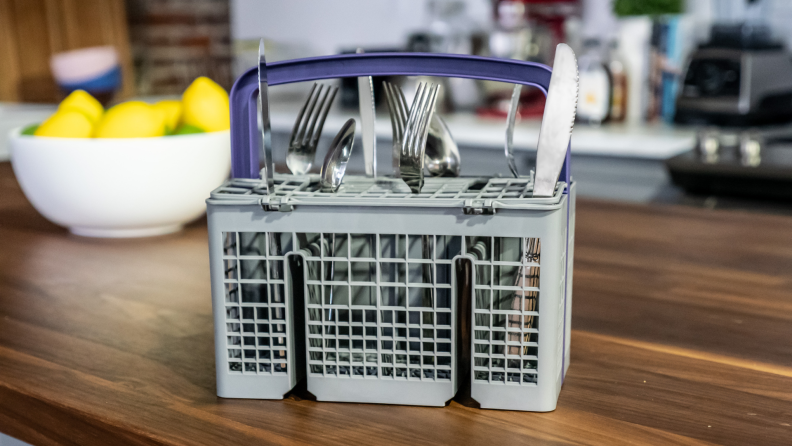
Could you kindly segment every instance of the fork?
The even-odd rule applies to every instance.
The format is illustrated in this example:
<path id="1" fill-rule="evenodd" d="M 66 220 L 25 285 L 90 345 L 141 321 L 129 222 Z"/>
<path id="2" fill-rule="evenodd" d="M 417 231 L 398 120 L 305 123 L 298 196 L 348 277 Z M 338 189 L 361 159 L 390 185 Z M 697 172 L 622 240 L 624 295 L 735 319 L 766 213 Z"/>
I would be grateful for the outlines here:
<path id="1" fill-rule="evenodd" d="M 314 83 L 309 94 L 298 115 L 291 134 L 286 161 L 288 167 L 292 174 L 301 175 L 307 174 L 313 164 L 319 139 L 330 107 L 339 88 Z"/>
<path id="2" fill-rule="evenodd" d="M 399 159 L 400 173 L 402 178 L 410 188 L 413 193 L 420 193 L 424 180 L 424 156 L 429 125 L 433 115 L 437 96 L 440 86 L 428 84 L 419 84 L 413 104 L 404 130 Z M 433 259 L 430 236 L 421 235 L 422 259 Z M 423 264 L 422 273 L 424 283 L 433 284 L 432 268 L 430 264 Z M 434 298 L 434 289 L 429 287 L 423 297 L 423 305 L 432 307 Z"/>
<path id="3" fill-rule="evenodd" d="M 393 143 L 393 161 L 394 177 L 400 177 L 399 161 L 403 136 L 409 110 L 403 92 L 401 88 L 388 82 L 383 82 L 392 127 Z"/>
<path id="4" fill-rule="evenodd" d="M 418 87 L 404 130 L 399 159 L 400 176 L 415 194 L 420 193 L 424 182 L 424 154 L 429 127 L 429 123 L 434 113 L 436 101 L 440 86 L 426 83 L 421 83 Z"/>

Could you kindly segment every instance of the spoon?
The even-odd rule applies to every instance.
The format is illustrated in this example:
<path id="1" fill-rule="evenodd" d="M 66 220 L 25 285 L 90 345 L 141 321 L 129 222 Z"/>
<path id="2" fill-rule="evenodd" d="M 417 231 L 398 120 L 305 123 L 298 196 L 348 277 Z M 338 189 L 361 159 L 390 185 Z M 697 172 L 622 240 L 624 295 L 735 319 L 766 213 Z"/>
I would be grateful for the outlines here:
<path id="1" fill-rule="evenodd" d="M 444 120 L 439 115 L 434 115 L 430 122 L 425 151 L 425 164 L 428 171 L 433 177 L 460 177 L 461 163 L 459 150 Z"/>
<path id="2" fill-rule="evenodd" d="M 324 192 L 336 192 L 342 182 L 348 162 L 350 158 L 353 147 L 356 123 L 355 119 L 349 119 L 334 138 L 331 144 L 321 169 L 320 174 L 321 185 Z"/>
<path id="3" fill-rule="evenodd" d="M 426 140 L 424 159 L 424 165 L 431 176 L 459 177 L 461 168 L 461 162 L 458 148 L 444 120 L 435 113 L 429 123 L 429 128 Z M 394 169 L 399 173 L 399 153 L 401 149 L 401 135 L 407 123 L 410 109 L 401 86 L 384 82 L 386 97 L 390 106 L 389 110 L 394 134 Z"/>
<path id="4" fill-rule="evenodd" d="M 513 151 L 513 136 L 516 117 L 521 93 L 522 85 L 520 84 L 514 84 L 507 120 L 505 153 L 509 169 L 515 178 L 519 177 Z"/>

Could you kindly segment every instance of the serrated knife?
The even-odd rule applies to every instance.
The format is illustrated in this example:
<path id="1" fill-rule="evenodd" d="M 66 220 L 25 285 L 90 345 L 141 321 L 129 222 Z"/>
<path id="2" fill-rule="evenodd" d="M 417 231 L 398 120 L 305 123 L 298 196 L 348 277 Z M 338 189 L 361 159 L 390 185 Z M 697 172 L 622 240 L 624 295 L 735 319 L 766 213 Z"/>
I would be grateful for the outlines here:
<path id="1" fill-rule="evenodd" d="M 371 76 L 358 77 L 359 104 L 362 135 L 362 141 L 366 176 L 376 178 L 376 144 L 375 121 L 375 109 L 373 80 Z M 358 47 L 357 54 L 363 53 L 363 49 Z"/>
<path id="2" fill-rule="evenodd" d="M 562 43 L 557 45 L 547 98 L 542 120 L 537 149 L 536 168 L 533 197 L 549 197 L 554 194 L 559 175 L 566 155 L 574 122 L 576 110 L 578 93 L 578 70 L 574 51 L 567 45 Z"/>
<path id="3" fill-rule="evenodd" d="M 259 88 L 259 94 L 257 100 L 257 121 L 260 138 L 260 143 L 264 157 L 263 163 L 264 167 L 261 171 L 268 195 L 274 193 L 274 165 L 272 157 L 271 129 L 270 122 L 268 102 L 268 91 L 267 68 L 265 54 L 264 39 L 260 39 L 259 52 L 258 74 Z"/>

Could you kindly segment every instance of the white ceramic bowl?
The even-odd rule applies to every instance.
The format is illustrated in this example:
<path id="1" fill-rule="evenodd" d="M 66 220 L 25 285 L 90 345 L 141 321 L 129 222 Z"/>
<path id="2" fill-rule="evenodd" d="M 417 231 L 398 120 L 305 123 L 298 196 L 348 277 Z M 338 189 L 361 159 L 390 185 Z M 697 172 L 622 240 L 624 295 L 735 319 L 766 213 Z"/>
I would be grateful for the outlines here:
<path id="1" fill-rule="evenodd" d="M 114 139 L 88 139 L 21 136 L 19 128 L 10 133 L 9 145 L 14 172 L 27 198 L 40 213 L 52 222 L 67 227 L 75 234 L 94 237 L 138 237 L 158 235 L 179 231 L 184 224 L 201 216 L 206 210 L 205 202 L 211 191 L 227 179 L 230 169 L 230 131 L 201 134 L 150 138 Z"/>

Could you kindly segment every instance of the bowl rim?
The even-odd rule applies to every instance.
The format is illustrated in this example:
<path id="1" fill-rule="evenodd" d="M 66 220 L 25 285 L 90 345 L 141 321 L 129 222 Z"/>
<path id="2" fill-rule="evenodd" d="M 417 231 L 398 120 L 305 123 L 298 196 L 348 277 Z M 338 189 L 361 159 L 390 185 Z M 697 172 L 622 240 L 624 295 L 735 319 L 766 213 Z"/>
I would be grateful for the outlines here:
<path id="1" fill-rule="evenodd" d="M 8 134 L 8 139 L 17 139 L 40 138 L 55 141 L 93 141 L 89 144 L 94 144 L 101 142 L 118 140 L 129 141 L 138 141 L 140 142 L 156 140 L 162 138 L 176 137 L 189 138 L 198 138 L 205 137 L 209 135 L 217 135 L 222 133 L 226 133 L 230 134 L 230 129 L 212 132 L 208 132 L 180 135 L 167 135 L 152 137 L 120 138 L 93 138 L 95 137 L 86 138 L 50 137 L 51 136 L 42 137 L 38 137 L 34 135 L 22 135 L 21 133 L 24 128 L 26 128 L 32 124 L 25 125 L 16 127 L 10 130 Z"/>

